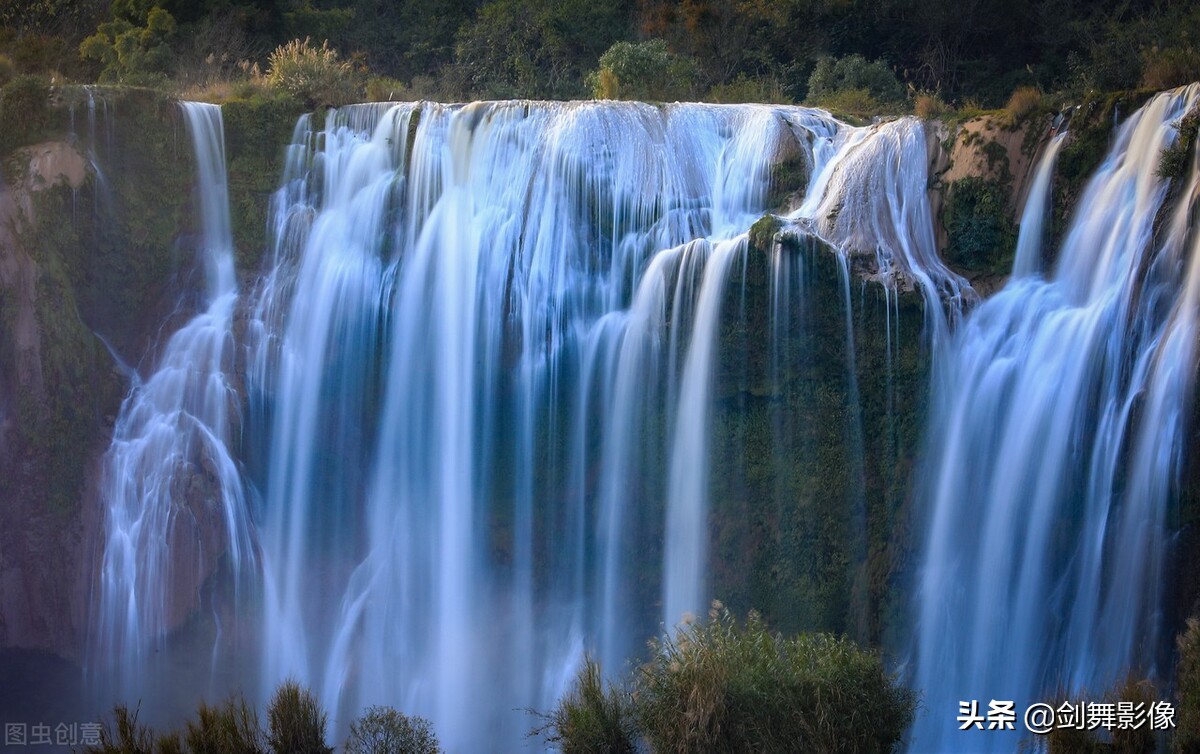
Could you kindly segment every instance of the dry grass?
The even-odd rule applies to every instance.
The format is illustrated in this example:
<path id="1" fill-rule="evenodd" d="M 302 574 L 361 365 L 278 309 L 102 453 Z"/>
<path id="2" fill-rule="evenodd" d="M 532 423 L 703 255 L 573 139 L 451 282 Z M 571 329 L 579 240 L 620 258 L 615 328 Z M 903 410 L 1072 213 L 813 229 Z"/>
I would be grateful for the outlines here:
<path id="1" fill-rule="evenodd" d="M 1013 91 L 1005 107 L 1005 119 L 1009 127 L 1014 127 L 1020 123 L 1044 109 L 1045 103 L 1043 94 L 1038 88 L 1030 86 L 1022 86 Z"/>
<path id="2" fill-rule="evenodd" d="M 923 120 L 930 120 L 938 118 L 950 112 L 951 108 L 935 93 L 924 92 L 917 94 L 914 100 L 914 114 Z"/>

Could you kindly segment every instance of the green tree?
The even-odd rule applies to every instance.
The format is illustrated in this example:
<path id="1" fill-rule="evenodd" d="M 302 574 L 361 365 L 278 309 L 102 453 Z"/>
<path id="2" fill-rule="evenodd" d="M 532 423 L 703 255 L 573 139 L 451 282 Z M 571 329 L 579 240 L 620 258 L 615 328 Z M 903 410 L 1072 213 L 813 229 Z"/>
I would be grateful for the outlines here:
<path id="1" fill-rule="evenodd" d="M 177 24 L 172 14 L 153 0 L 115 0 L 110 8 L 110 20 L 101 23 L 94 34 L 86 38 L 80 45 L 80 55 L 86 60 L 94 60 L 103 65 L 101 79 L 122 81 L 156 75 L 165 75 L 171 71 L 173 60 L 171 45 L 177 30 Z"/>
<path id="2" fill-rule="evenodd" d="M 624 99 L 658 101 L 667 101 L 687 98 L 695 94 L 697 73 L 695 63 L 690 59 L 670 52 L 664 40 L 651 40 L 643 42 L 616 42 L 600 57 L 598 70 L 589 75 L 587 81 L 593 97 L 603 99 Z"/>
<path id="3" fill-rule="evenodd" d="M 594 67 L 601 53 L 615 41 L 628 34 L 631 12 L 624 0 L 497 0 L 482 7 L 474 19 L 463 26 L 458 33 L 454 69 L 464 89 L 475 96 L 566 98 L 581 96 L 585 72 Z"/>
<path id="4" fill-rule="evenodd" d="M 816 101 L 837 93 L 852 90 L 864 90 L 879 103 L 892 104 L 905 100 L 905 90 L 884 61 L 867 61 L 862 55 L 854 54 L 836 60 L 830 57 L 821 58 L 810 76 L 808 84 L 808 96 Z"/>

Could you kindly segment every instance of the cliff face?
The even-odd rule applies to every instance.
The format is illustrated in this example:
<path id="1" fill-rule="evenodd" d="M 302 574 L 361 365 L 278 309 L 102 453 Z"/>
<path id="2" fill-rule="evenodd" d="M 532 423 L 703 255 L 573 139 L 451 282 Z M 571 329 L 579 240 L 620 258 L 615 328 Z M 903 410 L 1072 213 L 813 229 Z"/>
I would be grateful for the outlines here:
<path id="1" fill-rule="evenodd" d="M 48 256 L 30 237 L 29 229 L 58 221 L 53 217 L 39 218 L 40 211 L 54 208 L 42 195 L 51 191 L 75 192 L 83 187 L 87 172 L 85 159 L 74 146 L 61 142 L 48 142 L 21 149 L 13 157 L 12 164 L 25 169 L 9 180 L 0 196 L 0 282 L 5 374 L 0 395 L 0 452 L 5 523 L 0 535 L 0 644 L 60 651 L 72 645 L 81 625 L 80 554 L 83 550 L 84 517 L 77 514 L 78 503 L 70 497 L 80 489 L 87 465 L 71 455 L 83 445 L 72 442 L 73 436 L 97 433 L 88 415 L 101 406 L 90 386 L 104 379 L 107 364 L 97 363 L 95 349 L 79 319 L 61 260 Z"/>
<path id="2" fill-rule="evenodd" d="M 39 142 L 15 147 L 4 156 L 0 211 L 0 421 L 0 493 L 5 519 L 0 540 L 0 643 L 78 657 L 83 643 L 93 554 L 100 520 L 94 498 L 100 463 L 127 382 L 113 353 L 135 363 L 152 340 L 153 326 L 180 271 L 172 239 L 184 223 L 189 166 L 174 158 L 172 107 L 163 97 L 130 92 L 108 101 L 83 90 L 50 93 L 17 81 L 26 90 L 20 100 L 6 90 L 0 112 L 8 134 Z M 18 124 L 32 112 L 42 128 L 22 134 Z M 114 127 L 115 108 L 127 109 L 128 130 Z"/>
<path id="3" fill-rule="evenodd" d="M 19 95 L 0 96 L 4 186 L 0 206 L 0 646 L 43 649 L 72 659 L 81 657 L 103 519 L 97 496 L 103 457 L 133 369 L 150 369 L 157 349 L 194 309 L 192 160 L 184 127 L 171 100 L 142 90 L 47 90 L 23 81 Z M 728 294 L 722 328 L 722 360 L 714 422 L 714 456 L 743 455 L 751 460 L 714 481 L 710 547 L 713 589 L 740 612 L 755 606 L 778 628 L 844 630 L 875 643 L 895 633 L 898 583 L 908 567 L 913 505 L 909 482 L 923 424 L 929 354 L 921 347 L 926 315 L 918 293 L 889 294 L 863 270 L 851 269 L 847 280 L 830 250 L 811 242 L 787 244 L 804 291 L 787 316 L 796 333 L 784 355 L 764 347 L 771 297 L 765 255 L 776 251 L 761 238 L 748 258 L 744 287 Z M 1038 146 L 1049 128 L 1048 117 L 1009 128 L 983 118 L 955 127 L 929 123 L 930 195 L 946 260 L 985 293 L 1001 284 L 1011 262 L 1016 218 Z M 230 194 L 239 271 L 247 281 L 259 271 L 265 240 L 267 202 L 282 170 L 283 150 L 298 112 L 292 102 L 230 102 L 224 110 Z M 170 621 L 181 626 L 199 609 L 206 574 L 178 585 Z M 772 192 L 783 204 L 805 182 L 808 166 L 784 159 Z M 216 530 L 203 521 L 205 486 L 202 477 L 180 492 L 179 508 L 196 516 L 200 533 Z M 797 421 L 784 427 L 769 420 L 779 407 Z"/>

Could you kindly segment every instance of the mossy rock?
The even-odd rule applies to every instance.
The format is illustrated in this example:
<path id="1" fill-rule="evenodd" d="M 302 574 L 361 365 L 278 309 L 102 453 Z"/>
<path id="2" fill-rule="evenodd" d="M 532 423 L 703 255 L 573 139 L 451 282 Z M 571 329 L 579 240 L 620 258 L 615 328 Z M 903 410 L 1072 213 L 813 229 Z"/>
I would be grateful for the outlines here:
<path id="1" fill-rule="evenodd" d="M 276 190 L 283 171 L 286 151 L 297 120 L 305 110 L 299 100 L 283 97 L 257 97 L 227 101 L 222 107 L 225 132 L 231 218 L 237 254 L 237 267 L 244 272 L 258 272 L 268 243 L 267 229 L 271 195 Z"/>

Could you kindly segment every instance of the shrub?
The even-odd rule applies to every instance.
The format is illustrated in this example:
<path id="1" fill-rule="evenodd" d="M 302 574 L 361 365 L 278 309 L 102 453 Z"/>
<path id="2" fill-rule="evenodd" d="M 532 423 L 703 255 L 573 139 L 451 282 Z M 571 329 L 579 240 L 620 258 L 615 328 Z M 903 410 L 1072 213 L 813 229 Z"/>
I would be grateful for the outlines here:
<path id="1" fill-rule="evenodd" d="M 1187 621 L 1185 630 L 1177 639 L 1178 661 L 1176 672 L 1177 722 L 1174 739 L 1174 750 L 1180 754 L 1200 754 L 1200 620 L 1192 618 Z"/>
<path id="2" fill-rule="evenodd" d="M 303 40 L 293 40 L 279 47 L 270 54 L 268 62 L 267 82 L 272 88 L 286 93 L 303 101 L 308 107 L 327 106 L 337 106 L 360 100 L 362 87 L 359 74 L 350 62 L 339 59 L 339 53 L 329 46 L 327 41 L 315 48 L 307 37 Z"/>
<path id="3" fill-rule="evenodd" d="M 1147 724 L 1136 728 L 1126 728 L 1116 727 L 1111 730 L 1111 741 L 1102 741 L 1100 732 L 1093 729 L 1065 725 L 1052 728 L 1044 738 L 1046 754 L 1150 754 L 1156 750 L 1155 732 Z M 1156 698 L 1154 686 L 1150 681 L 1130 675 L 1124 681 L 1117 684 L 1104 694 L 1104 699 L 1113 704 L 1124 702 L 1150 709 Z M 1077 706 L 1093 696 L 1084 690 L 1071 694 L 1061 690 L 1046 702 L 1056 709 L 1065 702 Z"/>
<path id="4" fill-rule="evenodd" d="M 366 100 L 373 102 L 403 101 L 409 99 L 409 88 L 401 81 L 393 78 L 376 76 L 368 79 L 366 86 Z"/>
<path id="5" fill-rule="evenodd" d="M 973 270 L 1001 271 L 1011 260 L 1015 249 L 1016 231 L 1007 210 L 1008 188 L 1001 182 L 978 177 L 968 177 L 952 183 L 947 193 L 942 219 L 948 238 L 946 258 L 954 264 Z"/>
<path id="6" fill-rule="evenodd" d="M 819 103 L 840 93 L 852 90 L 864 90 L 873 99 L 886 105 L 898 104 L 905 99 L 905 92 L 903 87 L 883 60 L 868 61 L 861 55 L 855 54 L 838 59 L 823 57 L 817 63 L 809 79 L 808 90 L 808 99 Z"/>
<path id="7" fill-rule="evenodd" d="M 268 742 L 272 750 L 280 754 L 332 754 L 332 749 L 326 744 L 325 735 L 327 716 L 311 693 L 294 681 L 288 680 L 278 688 L 268 708 Z"/>
<path id="8" fill-rule="evenodd" d="M 800 635 L 787 640 L 769 632 L 757 614 L 752 612 L 742 627 L 725 608 L 715 602 L 707 623 L 682 626 L 674 637 L 651 643 L 652 659 L 637 672 L 637 708 L 639 727 L 654 751 L 830 751 L 889 752 L 898 744 L 914 713 L 914 692 L 903 688 L 885 670 L 879 655 L 862 650 L 847 639 L 822 634 Z"/>
<path id="9" fill-rule="evenodd" d="M 786 103 L 787 99 L 784 95 L 778 81 L 770 78 L 758 77 L 752 78 L 740 73 L 737 78 L 728 83 L 713 86 L 704 97 L 705 101 L 719 103 Z"/>
<path id="10" fill-rule="evenodd" d="M 16 68 L 11 59 L 0 53 L 0 87 L 6 85 L 15 76 Z"/>
<path id="11" fill-rule="evenodd" d="M 1190 110 L 1177 124 L 1178 133 L 1174 143 L 1164 148 L 1161 154 L 1157 174 L 1163 178 L 1182 178 L 1186 174 L 1190 164 L 1190 160 L 1200 126 L 1200 104 Z"/>
<path id="12" fill-rule="evenodd" d="M 568 754 L 603 752 L 607 754 L 632 754 L 637 751 L 636 713 L 631 695 L 625 690 L 610 685 L 606 689 L 598 664 L 590 658 L 586 659 L 570 690 L 546 718 L 546 726 L 533 732 L 545 736 L 546 740 Z"/>
<path id="13" fill-rule="evenodd" d="M 23 73 L 49 74 L 65 65 L 69 65 L 70 47 L 62 37 L 39 34 L 25 34 L 16 38 L 9 48 L 8 53 L 17 70 Z"/>
<path id="14" fill-rule="evenodd" d="M 139 709 L 131 711 L 124 705 L 117 705 L 113 711 L 113 719 L 111 726 L 106 720 L 100 727 L 100 743 L 83 749 L 88 754 L 155 754 L 155 741 L 153 732 L 149 727 L 138 723 Z"/>
<path id="15" fill-rule="evenodd" d="M 812 100 L 812 104 L 825 108 L 836 115 L 849 116 L 860 119 L 865 119 L 879 114 L 886 109 L 883 103 L 872 96 L 866 88 L 842 90 L 827 94 Z"/>
<path id="16" fill-rule="evenodd" d="M 52 127 L 54 116 L 49 104 L 49 86 L 46 80 L 32 75 L 18 75 L 0 89 L 0 120 L 6 127 L 0 130 L 0 157 L 15 149 L 46 139 Z"/>
<path id="17" fill-rule="evenodd" d="M 185 738 L 189 753 L 194 754 L 260 754 L 264 752 L 263 738 L 256 711 L 241 697 L 232 697 L 219 706 L 211 706 L 201 703 L 197 711 L 197 721 L 187 723 Z"/>
<path id="18" fill-rule="evenodd" d="M 587 82 L 594 98 L 657 101 L 685 99 L 692 95 L 697 77 L 697 66 L 693 60 L 670 52 L 664 40 L 656 39 L 643 42 L 616 42 L 600 57 L 598 70 L 589 75 Z"/>
<path id="19" fill-rule="evenodd" d="M 440 750 L 429 721 L 419 717 L 409 717 L 390 707 L 374 706 L 367 709 L 364 714 L 350 725 L 349 737 L 344 747 L 345 754 L 438 754 Z"/>
<path id="20" fill-rule="evenodd" d="M 1158 90 L 1168 89 L 1188 84 L 1200 80 L 1200 52 L 1190 47 L 1173 47 L 1166 49 L 1154 49 L 1144 54 L 1144 63 L 1142 71 L 1141 84 L 1143 88 Z"/>
<path id="21" fill-rule="evenodd" d="M 1156 749 L 1155 733 L 1147 724 L 1136 728 L 1124 728 L 1118 727 L 1112 731 L 1112 754 L 1152 754 Z M 1108 695 L 1110 701 L 1117 703 L 1130 703 L 1136 708 L 1140 704 L 1142 709 L 1150 709 L 1157 698 L 1153 684 L 1146 680 L 1139 680 L 1131 676 Z"/>

